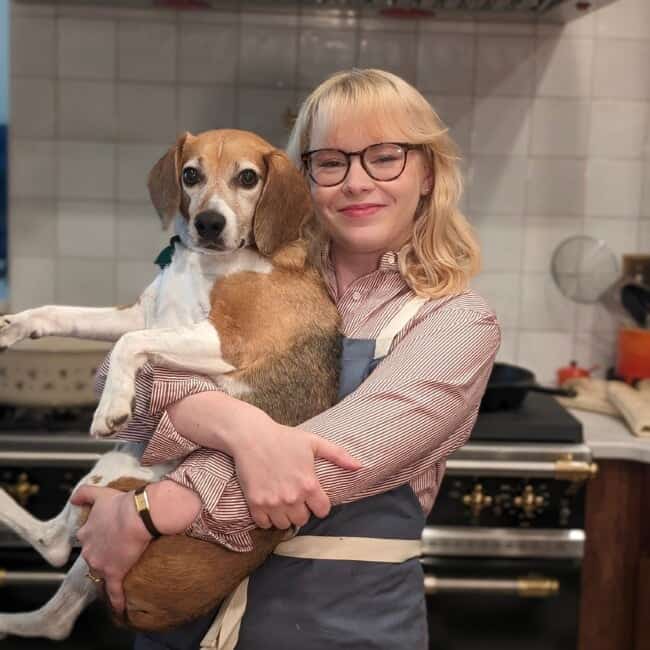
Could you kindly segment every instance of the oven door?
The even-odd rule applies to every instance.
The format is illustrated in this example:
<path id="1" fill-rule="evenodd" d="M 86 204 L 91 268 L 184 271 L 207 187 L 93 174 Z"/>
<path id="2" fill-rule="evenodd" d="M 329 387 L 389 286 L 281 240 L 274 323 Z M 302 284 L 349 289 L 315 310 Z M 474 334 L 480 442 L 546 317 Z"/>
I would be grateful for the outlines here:
<path id="1" fill-rule="evenodd" d="M 427 527 L 424 534 L 424 549 L 427 554 L 422 559 L 429 624 L 430 650 L 573 650 L 577 647 L 582 545 L 585 539 L 581 531 L 538 531 L 487 528 L 479 529 L 444 527 Z"/>
<path id="2" fill-rule="evenodd" d="M 580 569 L 574 560 L 546 560 L 454 558 L 425 558 L 423 562 L 425 573 L 425 586 L 429 624 L 430 650 L 574 650 L 577 646 L 577 629 L 580 575 Z"/>

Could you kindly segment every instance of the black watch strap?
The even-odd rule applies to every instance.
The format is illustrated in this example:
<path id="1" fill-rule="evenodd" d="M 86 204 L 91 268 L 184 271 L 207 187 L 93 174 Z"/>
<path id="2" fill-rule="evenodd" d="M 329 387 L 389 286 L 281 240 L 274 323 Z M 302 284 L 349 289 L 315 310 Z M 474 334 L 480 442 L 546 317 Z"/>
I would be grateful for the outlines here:
<path id="1" fill-rule="evenodd" d="M 153 538 L 158 538 L 162 535 L 155 526 L 152 519 L 146 492 L 146 484 L 134 490 L 134 499 L 136 510 L 146 528 Z"/>

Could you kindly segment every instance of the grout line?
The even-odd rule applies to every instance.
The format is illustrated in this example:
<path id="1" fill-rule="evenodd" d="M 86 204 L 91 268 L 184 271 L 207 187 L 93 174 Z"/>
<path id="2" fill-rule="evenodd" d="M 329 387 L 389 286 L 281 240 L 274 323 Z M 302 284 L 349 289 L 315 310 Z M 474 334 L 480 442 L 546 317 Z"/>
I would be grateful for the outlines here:
<path id="1" fill-rule="evenodd" d="M 236 26 L 236 47 L 237 57 L 235 62 L 235 66 L 233 84 L 234 89 L 233 96 L 233 113 L 231 117 L 232 123 L 234 128 L 241 128 L 241 124 L 239 120 L 240 112 L 240 95 L 242 87 L 240 83 L 241 73 L 242 43 L 242 32 L 243 28 L 242 23 L 243 21 L 241 5 L 239 4 L 237 14 L 238 16 Z"/>
<path id="2" fill-rule="evenodd" d="M 58 290 L 60 270 L 59 247 L 59 232 L 60 220 L 59 205 L 61 201 L 59 194 L 59 180 L 61 172 L 61 126 L 60 95 L 61 87 L 60 52 L 59 53 L 61 23 L 59 7 L 55 5 L 53 18 L 54 24 L 54 91 L 55 113 L 55 126 L 54 130 L 55 136 L 53 147 L 54 165 L 54 198 L 52 203 L 55 214 L 55 233 L 56 253 L 53 257 L 53 290 L 54 304 L 59 304 L 59 290 Z"/>
<path id="3" fill-rule="evenodd" d="M 591 157 L 590 145 L 591 139 L 591 129 L 593 121 L 593 106 L 595 99 L 595 74 L 596 52 L 599 43 L 594 33 L 591 39 L 592 43 L 591 58 L 589 63 L 590 71 L 590 85 L 585 118 L 587 122 L 587 142 L 585 150 L 585 160 L 584 164 L 585 182 L 583 213 L 581 224 L 581 234 L 586 235 L 587 213 L 587 183 L 588 168 Z M 591 327 L 587 331 L 583 331 L 580 321 L 581 303 L 575 302 L 574 307 L 574 324 L 572 334 L 572 357 L 581 365 L 588 367 L 592 366 L 594 340 L 596 339 L 595 334 Z M 587 359 L 578 359 L 578 346 L 583 335 L 589 341 Z M 595 305 L 590 308 L 594 311 Z"/>
<path id="4" fill-rule="evenodd" d="M 119 96 L 120 92 L 119 67 L 119 37 L 120 21 L 119 17 L 111 20 L 113 24 L 113 66 L 112 75 L 114 87 L 113 100 L 113 115 L 114 119 L 113 132 L 115 136 L 113 156 L 113 199 L 112 203 L 113 215 L 114 254 L 113 263 L 113 299 L 115 304 L 119 304 L 119 266 L 118 262 L 119 256 L 119 190 L 120 148 L 121 142 L 119 138 L 120 121 L 119 117 Z"/>

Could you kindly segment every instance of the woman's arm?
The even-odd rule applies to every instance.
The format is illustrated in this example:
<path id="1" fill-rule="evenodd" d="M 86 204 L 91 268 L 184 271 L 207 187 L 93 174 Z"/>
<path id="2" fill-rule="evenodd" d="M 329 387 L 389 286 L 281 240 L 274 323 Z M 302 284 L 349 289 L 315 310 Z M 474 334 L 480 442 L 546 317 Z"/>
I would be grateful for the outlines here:
<path id="1" fill-rule="evenodd" d="M 323 518 L 329 512 L 330 502 L 314 475 L 314 458 L 321 458 L 353 471 L 360 465 L 342 449 L 318 436 L 278 424 L 257 408 L 216 391 L 194 394 L 171 407 L 179 427 L 194 444 L 211 446 L 242 459 L 236 464 L 242 486 L 252 494 L 251 509 L 260 526 L 285 528 L 306 523 L 311 513 Z M 82 554 L 94 574 L 103 577 L 107 594 L 114 609 L 120 613 L 124 608 L 123 579 L 145 550 L 151 538 L 135 509 L 132 492 L 124 493 L 113 489 L 83 486 L 71 497 L 72 504 L 92 506 L 87 522 L 76 534 L 83 547 Z M 198 493 L 171 480 L 162 480 L 146 487 L 154 526 L 163 534 L 183 533 L 197 518 L 203 506 Z M 210 462 L 228 464 L 233 460 L 212 455 Z"/>
<path id="2" fill-rule="evenodd" d="M 341 447 L 309 432 L 277 423 L 260 409 L 220 392 L 203 392 L 188 397 L 168 407 L 167 412 L 174 428 L 199 446 L 220 450 L 233 458 L 237 474 L 248 503 L 251 515 L 257 526 L 264 528 L 276 527 L 282 529 L 306 524 L 312 512 L 316 517 L 325 517 L 330 511 L 330 501 L 315 475 L 314 462 L 317 458 L 337 466 L 345 471 L 358 470 L 362 466 Z"/>
<path id="3" fill-rule="evenodd" d="M 340 403 L 302 425 L 302 429 L 318 434 L 346 449 L 361 462 L 362 468 L 353 473 L 319 460 L 315 463 L 315 476 L 334 504 L 378 493 L 407 482 L 432 468 L 466 441 L 471 431 L 500 340 L 499 327 L 491 313 L 466 309 L 450 309 L 420 320 L 396 343 L 392 352 L 360 387 Z M 202 494 L 205 506 L 201 515 L 192 525 L 191 534 L 220 542 L 241 550 L 249 549 L 250 540 L 245 533 L 253 527 L 252 511 L 264 510 L 266 504 L 254 502 L 256 487 L 265 488 L 263 478 L 269 473 L 277 478 L 271 503 L 289 509 L 294 501 L 305 502 L 307 493 L 298 481 L 285 481 L 279 470 L 282 457 L 293 453 L 293 446 L 303 444 L 307 431 L 298 430 L 301 435 L 282 435 L 280 426 L 270 421 L 267 427 L 256 429 L 250 437 L 243 429 L 228 442 L 236 459 L 239 482 L 234 477 L 220 485 L 216 495 L 211 487 L 214 478 L 205 469 L 207 457 L 200 450 L 191 455 L 170 477 Z M 209 413 L 214 414 L 212 398 L 206 394 L 183 400 L 172 408 L 172 417 L 181 432 L 186 425 L 200 431 L 208 445 L 214 432 Z M 282 490 L 292 488 L 293 501 L 287 502 Z"/>

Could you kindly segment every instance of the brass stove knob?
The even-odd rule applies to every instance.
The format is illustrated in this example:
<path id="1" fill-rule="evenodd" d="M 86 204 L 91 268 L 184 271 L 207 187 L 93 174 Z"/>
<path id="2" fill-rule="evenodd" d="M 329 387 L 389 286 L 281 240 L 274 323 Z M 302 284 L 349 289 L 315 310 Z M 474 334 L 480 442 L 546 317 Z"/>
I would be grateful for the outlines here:
<path id="1" fill-rule="evenodd" d="M 537 509 L 545 505 L 544 497 L 535 495 L 533 487 L 531 485 L 527 485 L 524 489 L 524 491 L 522 495 L 515 497 L 514 502 L 514 506 L 521 508 L 527 517 L 533 517 Z"/>
<path id="2" fill-rule="evenodd" d="M 470 508 L 473 517 L 479 517 L 483 509 L 492 505 L 493 501 L 492 497 L 483 493 L 483 489 L 481 484 L 476 484 L 473 489 L 472 493 L 464 495 L 462 500 L 464 505 Z"/>
<path id="3" fill-rule="evenodd" d="M 21 506 L 26 507 L 31 497 L 39 492 L 40 488 L 39 484 L 34 484 L 30 483 L 28 475 L 24 472 L 19 474 L 17 481 L 13 484 L 5 484 L 4 486 L 6 490 Z"/>

